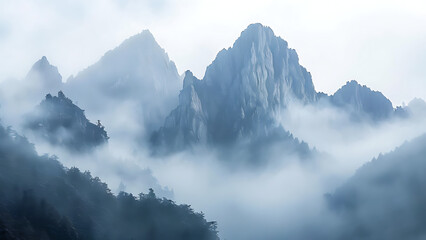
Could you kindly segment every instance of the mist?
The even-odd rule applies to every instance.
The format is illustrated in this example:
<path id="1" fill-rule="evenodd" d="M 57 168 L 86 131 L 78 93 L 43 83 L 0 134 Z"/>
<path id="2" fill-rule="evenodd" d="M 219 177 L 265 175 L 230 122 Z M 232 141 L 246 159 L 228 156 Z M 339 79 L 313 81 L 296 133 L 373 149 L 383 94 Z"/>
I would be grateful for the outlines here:
<path id="1" fill-rule="evenodd" d="M 197 212 L 204 212 L 206 219 L 217 221 L 220 239 L 305 239 L 315 236 L 327 238 L 327 231 L 343 232 L 351 226 L 330 207 L 330 199 L 346 200 L 345 195 L 339 199 L 339 189 L 345 188 L 361 167 L 377 158 L 426 133 L 426 105 L 423 100 L 416 99 L 402 109 L 408 112 L 406 116 L 394 116 L 376 121 L 366 118 L 354 119 L 348 108 L 335 106 L 327 100 L 316 99 L 317 93 L 312 85 L 311 102 L 298 101 L 290 92 L 285 92 L 288 104 L 274 108 L 275 125 L 288 133 L 295 142 L 309 146 L 309 154 L 303 156 L 287 149 L 284 141 L 254 141 L 254 145 L 247 145 L 243 134 L 239 135 L 235 143 L 224 148 L 199 142 L 165 154 L 154 154 L 150 140 L 153 134 L 164 126 L 169 115 L 180 104 L 178 95 L 184 93 L 185 84 L 174 63 L 147 30 L 128 39 L 120 46 L 108 52 L 96 62 L 70 78 L 63 80 L 57 68 L 51 66 L 45 57 L 39 60 L 48 68 L 39 71 L 50 74 L 39 75 L 34 67 L 25 79 L 10 79 L 1 83 L 0 100 L 0 117 L 3 125 L 12 127 L 30 141 L 39 155 L 56 156 L 65 167 L 87 170 L 107 183 L 109 188 L 117 196 L 123 191 L 136 195 L 152 188 L 157 196 L 188 204 Z M 90 123 L 108 133 L 109 139 L 104 143 L 90 147 L 88 151 L 74 151 L 63 145 L 53 144 L 25 125 L 48 93 L 55 95 L 61 89 L 73 104 L 81 109 L 87 121 L 80 125 L 86 126 Z M 303 84 L 308 84 L 312 74 L 299 65 L 297 53 L 291 49 L 293 60 L 300 71 L 295 73 L 293 77 L 303 76 Z M 265 69 L 275 65 L 271 64 L 263 68 L 243 68 L 260 74 L 247 74 L 247 76 L 269 79 Z M 248 58 L 250 63 L 263 60 L 269 64 L 274 58 L 259 53 L 259 58 Z M 56 133 L 59 138 L 72 138 L 72 130 L 64 128 Z M 194 93 L 197 86 L 189 84 L 190 89 L 189 100 L 200 100 Z M 258 85 L 252 84 L 250 91 L 256 97 Z M 241 52 L 251 45 L 250 54 L 254 45 L 242 44 Z M 361 181 L 361 188 L 367 192 L 375 190 L 369 189 Z M 259 120 L 260 130 L 268 128 Z M 258 102 L 248 99 L 249 103 L 257 106 Z M 361 220 L 368 223 L 368 213 Z M 214 82 L 215 72 L 210 75 Z M 219 62 L 217 70 L 223 69 Z M 306 93 L 298 88 L 300 95 Z M 263 36 L 255 32 L 254 37 Z M 188 120 L 190 126 L 197 125 Z M 235 88 L 238 94 L 242 88 Z M 185 130 L 184 124 L 178 123 Z"/>
<path id="2" fill-rule="evenodd" d="M 323 102 L 320 106 L 299 104 L 295 102 L 282 112 L 281 124 L 296 137 L 307 142 L 310 148 L 315 148 L 318 153 L 308 159 L 301 159 L 296 155 L 289 155 L 285 149 L 277 149 L 264 155 L 263 164 L 254 166 L 240 157 L 245 155 L 231 154 L 227 155 L 219 149 L 199 146 L 191 149 L 165 156 L 152 156 L 147 142 L 134 142 L 140 136 L 137 130 L 127 131 L 124 138 L 120 136 L 123 124 L 127 127 L 134 126 L 130 118 L 123 118 L 124 123 L 114 130 L 114 124 L 106 128 L 111 137 L 109 143 L 86 154 L 74 154 L 62 148 L 54 147 L 30 137 L 40 154 L 48 153 L 58 156 L 66 167 L 74 166 L 88 170 L 108 183 L 114 193 L 124 190 L 136 194 L 149 188 L 153 188 L 158 196 L 170 198 L 178 202 L 189 203 L 195 210 L 204 212 L 207 218 L 217 220 L 219 233 L 222 239 L 279 239 L 285 236 L 300 237 L 306 228 L 315 229 L 319 222 L 324 225 L 324 219 L 329 219 L 330 228 L 334 224 L 335 216 L 329 212 L 324 195 L 332 192 L 350 178 L 360 166 L 382 153 L 387 153 L 404 142 L 412 139 L 426 132 L 423 115 L 416 115 L 406 118 L 396 118 L 377 123 L 366 122 L 354 122 L 348 113 Z M 130 108 L 120 108 L 122 116 L 131 116 Z"/>

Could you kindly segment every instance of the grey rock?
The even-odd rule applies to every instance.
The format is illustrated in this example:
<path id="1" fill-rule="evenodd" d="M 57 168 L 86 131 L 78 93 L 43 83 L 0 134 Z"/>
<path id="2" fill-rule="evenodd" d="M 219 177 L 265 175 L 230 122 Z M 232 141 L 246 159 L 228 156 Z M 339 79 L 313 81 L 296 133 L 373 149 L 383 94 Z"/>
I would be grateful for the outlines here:
<path id="1" fill-rule="evenodd" d="M 360 85 L 357 81 L 353 80 L 349 81 L 335 93 L 330 97 L 331 102 L 336 106 L 346 109 L 350 113 L 354 119 L 358 120 L 365 119 L 366 117 L 370 120 L 375 121 L 384 120 L 390 118 L 393 114 L 394 110 L 391 101 L 384 96 L 381 92 L 371 90 L 371 89 L 364 85 Z"/>
<path id="2" fill-rule="evenodd" d="M 88 120 L 85 116 L 84 111 L 74 104 L 70 99 L 66 97 L 62 91 L 58 91 L 58 96 L 52 96 L 51 94 L 47 94 L 45 100 L 43 100 L 33 113 L 27 116 L 26 129 L 32 131 L 38 136 L 46 140 L 51 144 L 65 147 L 69 150 L 78 152 L 82 151 L 84 152 L 90 150 L 94 147 L 101 145 L 107 142 L 109 138 L 105 130 L 100 121 L 95 125 Z"/>
<path id="3" fill-rule="evenodd" d="M 298 57 L 294 49 L 289 49 L 286 41 L 274 35 L 271 29 L 260 24 L 252 24 L 244 31 L 231 48 L 219 52 L 215 60 L 207 69 L 203 80 L 197 80 L 190 71 L 186 72 L 182 90 L 179 96 L 179 106 L 170 113 L 163 126 L 152 137 L 152 142 L 156 145 L 166 144 L 170 149 L 172 145 L 178 149 L 196 143 L 202 142 L 225 145 L 247 139 L 259 139 L 272 135 L 278 128 L 282 128 L 277 122 L 277 118 L 286 106 L 293 101 L 299 101 L 303 103 L 311 103 L 316 101 L 316 93 L 312 81 L 310 73 L 298 63 Z M 284 134 L 288 140 L 289 134 Z"/>

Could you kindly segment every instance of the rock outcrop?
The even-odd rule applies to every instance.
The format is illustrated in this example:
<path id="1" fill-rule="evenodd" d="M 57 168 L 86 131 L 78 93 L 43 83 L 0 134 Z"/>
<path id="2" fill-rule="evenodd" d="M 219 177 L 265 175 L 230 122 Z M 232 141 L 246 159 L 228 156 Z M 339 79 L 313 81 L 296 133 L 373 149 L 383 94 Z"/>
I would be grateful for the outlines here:
<path id="1" fill-rule="evenodd" d="M 186 72 L 182 90 L 179 96 L 179 106 L 170 113 L 163 126 L 151 137 L 154 145 L 166 145 L 170 148 L 181 148 L 194 143 L 203 142 L 226 145 L 237 142 L 238 140 L 249 141 L 263 138 L 274 135 L 278 128 L 282 128 L 276 120 L 283 108 L 293 101 L 299 101 L 303 103 L 311 103 L 316 101 L 316 92 L 313 85 L 310 73 L 299 64 L 299 60 L 295 50 L 288 48 L 287 42 L 276 36 L 270 28 L 259 24 L 252 24 L 244 31 L 231 48 L 222 50 L 213 62 L 207 69 L 203 80 L 197 80 L 190 71 Z M 289 135 L 285 134 L 287 141 Z"/>
<path id="2" fill-rule="evenodd" d="M 364 85 L 360 85 L 357 81 L 353 80 L 348 82 L 329 98 L 333 104 L 348 111 L 354 119 L 365 119 L 366 117 L 371 120 L 375 121 L 387 119 L 393 115 L 394 111 L 391 101 L 384 96 L 381 92 L 371 90 L 371 89 Z"/>
<path id="3" fill-rule="evenodd" d="M 88 150 L 94 147 L 105 143 L 108 141 L 108 137 L 107 133 L 99 120 L 96 125 L 90 122 L 85 116 L 84 111 L 77 106 L 68 98 L 64 95 L 62 91 L 58 91 L 58 96 L 53 96 L 47 93 L 46 97 L 32 114 L 28 116 L 26 128 L 33 131 L 36 135 L 41 137 L 54 145 L 58 145 L 63 146 L 73 151 Z"/>

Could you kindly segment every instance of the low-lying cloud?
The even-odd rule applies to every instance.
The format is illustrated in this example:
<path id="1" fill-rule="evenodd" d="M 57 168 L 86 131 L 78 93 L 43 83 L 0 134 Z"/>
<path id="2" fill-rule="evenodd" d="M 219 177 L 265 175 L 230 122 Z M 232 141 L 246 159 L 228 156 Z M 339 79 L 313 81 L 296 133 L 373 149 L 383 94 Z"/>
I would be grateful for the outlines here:
<path id="1" fill-rule="evenodd" d="M 327 224 L 332 228 L 338 220 L 327 208 L 324 194 L 332 192 L 349 178 L 360 166 L 382 153 L 389 152 L 406 141 L 414 138 L 426 132 L 425 115 L 420 113 L 421 107 L 408 118 L 395 118 L 375 123 L 364 121 L 354 122 L 346 112 L 323 102 L 312 105 L 291 104 L 281 112 L 280 124 L 297 138 L 308 143 L 311 148 L 316 148 L 319 153 L 310 159 L 301 160 L 295 155 L 287 155 L 286 149 L 276 148 L 263 157 L 264 164 L 258 167 L 245 163 L 244 154 L 225 154 L 217 149 L 197 145 L 193 149 L 165 156 L 152 156 L 147 140 L 152 129 L 147 128 L 137 103 L 132 101 L 125 101 L 115 104 L 104 96 L 98 95 L 108 111 L 96 112 L 87 111 L 86 116 L 93 122 L 100 118 L 111 138 L 107 144 L 85 154 L 74 154 L 62 148 L 52 146 L 36 138 L 20 127 L 24 115 L 31 111 L 44 98 L 44 93 L 40 94 L 40 98 L 28 95 L 32 85 L 21 86 L 27 82 L 11 81 L 3 90 L 1 96 L 1 117 L 4 125 L 11 125 L 20 132 L 24 133 L 35 145 L 39 154 L 49 153 L 57 155 L 62 163 L 68 167 L 76 166 L 83 171 L 88 170 L 109 184 L 112 191 L 116 193 L 122 190 L 134 193 L 146 192 L 148 188 L 153 188 L 158 196 L 172 198 L 178 203 L 190 203 L 196 211 L 204 211 L 207 220 L 217 220 L 221 238 L 226 239 L 281 239 L 288 237 L 301 240 L 310 233 L 307 229 L 318 231 L 319 222 Z M 154 97 L 150 101 L 159 101 Z M 72 99 L 79 105 L 78 99 Z"/>

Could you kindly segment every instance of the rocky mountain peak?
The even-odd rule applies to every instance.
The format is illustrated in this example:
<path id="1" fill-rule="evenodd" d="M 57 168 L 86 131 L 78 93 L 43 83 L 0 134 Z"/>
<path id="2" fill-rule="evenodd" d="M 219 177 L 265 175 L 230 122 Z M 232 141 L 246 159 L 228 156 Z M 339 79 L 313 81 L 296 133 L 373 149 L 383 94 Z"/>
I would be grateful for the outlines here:
<path id="1" fill-rule="evenodd" d="M 297 54 L 293 49 L 289 49 L 286 41 L 279 37 L 277 37 L 271 29 L 260 24 L 252 24 L 247 29 L 242 32 L 240 37 L 235 42 L 232 48 L 221 51 L 211 65 L 207 68 L 204 79 L 207 85 L 215 86 L 222 93 L 226 95 L 231 94 L 247 98 L 257 98 L 269 107 L 284 107 L 288 102 L 296 99 L 305 103 L 316 101 L 316 94 L 310 73 L 303 67 L 299 63 L 299 59 Z"/>
<path id="2" fill-rule="evenodd" d="M 185 73 L 183 83 L 183 89 L 185 89 L 185 88 L 190 86 L 193 85 L 194 79 L 195 77 L 191 71 L 187 70 Z"/>
<path id="3" fill-rule="evenodd" d="M 48 61 L 46 56 L 42 56 L 42 57 L 37 63 L 48 65 L 50 65 L 49 61 Z"/>
<path id="4" fill-rule="evenodd" d="M 250 24 L 241 34 L 239 38 L 239 40 L 238 38 L 233 46 L 234 47 L 236 47 L 239 43 L 244 42 L 252 42 L 258 45 L 261 45 L 267 43 L 276 37 L 272 29 L 259 23 L 253 23 L 255 24 Z"/>
<path id="5" fill-rule="evenodd" d="M 372 90 L 366 86 L 360 84 L 354 80 L 349 81 L 332 95 L 331 98 L 332 103 L 338 106 L 346 109 L 351 112 L 354 117 L 362 119 L 366 116 L 375 121 L 380 120 L 386 119 L 392 115 L 394 110 L 391 101 L 384 96 L 381 92 Z"/>
<path id="6" fill-rule="evenodd" d="M 203 80 L 197 80 L 190 71 L 186 72 L 182 90 L 179 97 L 179 106 L 171 112 L 164 125 L 155 135 L 156 142 L 166 142 L 170 146 L 174 142 L 180 146 L 184 138 L 188 143 L 203 142 L 227 144 L 243 139 L 267 138 L 277 127 L 277 119 L 281 110 L 293 101 L 299 101 L 303 103 L 308 103 L 316 101 L 316 94 L 310 74 L 299 64 L 296 52 L 288 47 L 287 42 L 276 36 L 271 29 L 260 24 L 252 24 L 242 32 L 231 48 L 219 52 L 216 58 L 207 68 Z"/>

